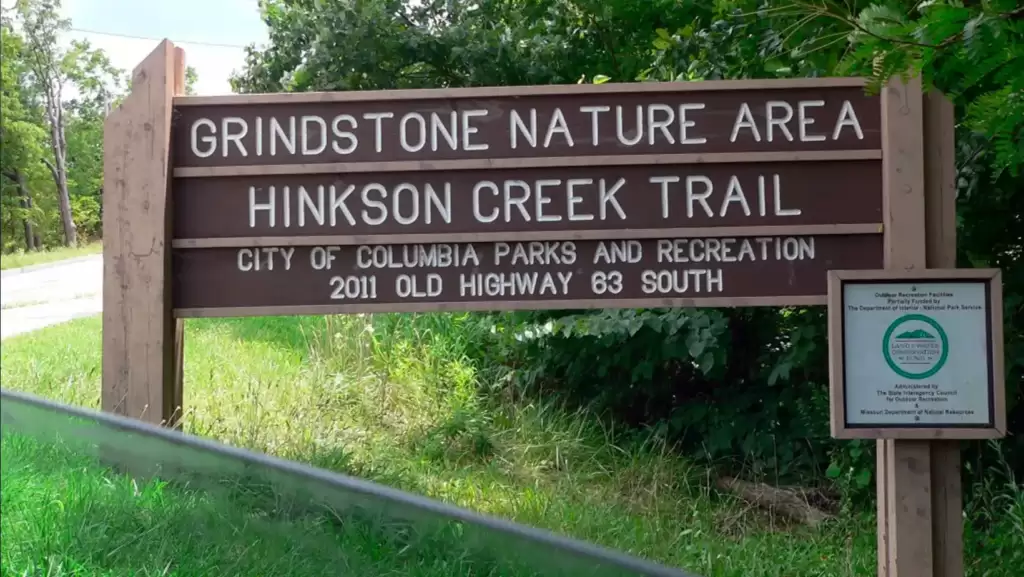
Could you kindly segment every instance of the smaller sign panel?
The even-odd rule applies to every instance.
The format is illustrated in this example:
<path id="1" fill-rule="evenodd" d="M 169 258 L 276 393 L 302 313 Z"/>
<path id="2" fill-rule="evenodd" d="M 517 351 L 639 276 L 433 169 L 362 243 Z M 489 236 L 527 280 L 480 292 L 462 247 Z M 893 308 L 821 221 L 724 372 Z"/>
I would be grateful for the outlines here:
<path id="1" fill-rule="evenodd" d="M 192 316 L 436 311 L 441 310 L 509 310 L 529 308 L 618 308 L 682 306 L 729 306 L 821 304 L 826 293 L 827 270 L 835 268 L 875 268 L 882 263 L 882 235 L 826 235 L 816 236 L 741 237 L 509 242 L 224 247 L 175 250 L 173 300 L 177 316 Z"/>
<path id="2" fill-rule="evenodd" d="M 847 437 L 958 437 L 957 430 L 997 430 L 1001 403 L 997 401 L 997 390 L 1002 381 L 1002 365 L 996 358 L 996 331 L 1000 317 L 997 291 L 993 291 L 992 271 L 965 270 L 933 271 L 908 277 L 897 272 L 886 272 L 886 278 L 873 277 L 874 271 L 832 274 L 837 279 L 830 283 L 830 319 L 837 318 L 839 325 L 830 327 L 832 342 L 834 433 L 837 427 Z M 891 429 L 919 430 L 919 435 L 884 434 Z"/>

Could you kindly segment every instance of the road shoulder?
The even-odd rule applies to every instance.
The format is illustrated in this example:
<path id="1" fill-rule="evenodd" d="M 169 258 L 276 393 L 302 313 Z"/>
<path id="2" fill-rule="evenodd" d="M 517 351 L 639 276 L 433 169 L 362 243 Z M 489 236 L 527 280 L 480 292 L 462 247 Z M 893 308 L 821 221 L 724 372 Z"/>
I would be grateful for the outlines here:
<path id="1" fill-rule="evenodd" d="M 83 262 L 97 258 L 102 258 L 102 253 L 98 253 L 81 256 L 73 257 L 65 259 L 47 262 L 19 268 L 0 270 L 0 278 L 2 278 L 45 269 L 50 268 Z"/>

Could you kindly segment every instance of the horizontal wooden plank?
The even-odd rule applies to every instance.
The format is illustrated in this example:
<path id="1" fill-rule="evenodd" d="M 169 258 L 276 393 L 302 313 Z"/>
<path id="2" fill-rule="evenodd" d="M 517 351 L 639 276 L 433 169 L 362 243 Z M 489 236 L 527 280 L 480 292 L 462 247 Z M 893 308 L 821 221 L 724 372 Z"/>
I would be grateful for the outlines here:
<path id="1" fill-rule="evenodd" d="M 173 310 L 177 318 L 207 318 L 273 316 L 329 315 L 337 314 L 454 312 L 469 311 L 475 312 L 529 310 L 568 310 L 650 308 L 751 307 L 760 306 L 778 307 L 824 305 L 826 300 L 824 296 L 779 296 L 771 297 L 629 299 L 587 300 L 488 301 L 484 302 L 406 302 L 394 304 L 352 304 L 209 308 L 181 308 Z"/>
<path id="2" fill-rule="evenodd" d="M 833 150 L 790 152 L 719 153 L 699 154 L 670 154 L 617 156 L 613 155 L 597 156 L 477 159 L 430 161 L 346 162 L 303 164 L 283 164 L 195 167 L 179 167 L 174 169 L 174 178 L 196 178 L 306 174 L 342 174 L 387 172 L 489 170 L 558 167 L 569 167 L 712 164 L 727 163 L 756 163 L 882 160 L 881 149 Z"/>
<path id="3" fill-rule="evenodd" d="M 930 427 L 912 428 L 890 427 L 866 428 L 854 428 L 844 427 L 833 432 L 833 437 L 839 439 L 876 439 L 927 440 L 978 440 L 1003 438 L 1006 432 L 996 428 L 944 428 Z"/>
<path id="4" fill-rule="evenodd" d="M 172 248 L 185 249 L 218 248 L 233 247 L 237 248 L 311 246 L 322 245 L 338 246 L 372 244 L 433 243 L 460 243 L 514 241 L 523 242 L 530 241 L 639 239 L 668 237 L 675 238 L 741 237 L 786 235 L 803 236 L 881 234 L 884 226 L 880 223 L 789 226 L 754 226 L 675 228 L 642 230 L 630 229 L 563 231 L 534 231 L 518 232 L 512 235 L 502 232 L 497 233 L 431 234 L 355 235 L 273 236 L 247 237 L 190 238 L 172 240 Z"/>
<path id="5" fill-rule="evenodd" d="M 441 98 L 453 99 L 468 98 L 487 98 L 525 96 L 642 93 L 726 91 L 777 90 L 800 88 L 819 88 L 860 87 L 866 86 L 866 79 L 858 77 L 828 77 L 822 78 L 714 80 L 683 82 L 657 82 L 635 83 L 611 82 L 600 84 L 531 85 L 525 86 L 349 91 L 240 94 L 200 96 L 180 96 L 173 99 L 176 107 L 201 106 L 231 106 L 265 104 L 283 104 L 362 101 L 377 102 Z"/>

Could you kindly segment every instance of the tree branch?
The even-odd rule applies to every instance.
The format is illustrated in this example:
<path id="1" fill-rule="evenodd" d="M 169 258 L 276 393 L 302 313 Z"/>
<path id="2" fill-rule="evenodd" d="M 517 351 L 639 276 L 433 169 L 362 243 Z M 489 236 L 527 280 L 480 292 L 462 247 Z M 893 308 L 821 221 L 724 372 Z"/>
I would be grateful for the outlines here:
<path id="1" fill-rule="evenodd" d="M 1022 6 L 1009 12 L 999 14 L 999 17 L 1005 19 L 1012 20 L 1024 18 L 1024 6 Z"/>
<path id="2" fill-rule="evenodd" d="M 53 163 L 46 158 L 44 156 L 41 160 L 50 170 L 54 179 L 55 183 L 59 183 L 59 177 L 58 172 L 56 168 Z"/>
<path id="3" fill-rule="evenodd" d="M 907 46 L 936 50 L 944 48 L 958 41 L 963 37 L 964 31 L 961 31 L 938 44 L 929 44 L 903 39 L 884 36 L 876 33 L 864 27 L 857 22 L 843 15 L 831 12 L 827 6 L 823 3 L 822 7 L 813 6 L 805 3 L 796 3 L 801 4 L 812 13 L 839 21 L 862 33 L 882 41 Z"/>

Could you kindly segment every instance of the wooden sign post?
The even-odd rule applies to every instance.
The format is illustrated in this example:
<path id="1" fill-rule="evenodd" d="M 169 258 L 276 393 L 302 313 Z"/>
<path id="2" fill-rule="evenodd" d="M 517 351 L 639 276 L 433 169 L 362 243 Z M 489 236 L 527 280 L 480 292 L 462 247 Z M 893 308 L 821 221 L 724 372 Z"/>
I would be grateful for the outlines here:
<path id="1" fill-rule="evenodd" d="M 922 271 L 934 257 L 948 268 L 954 255 L 951 108 L 937 100 L 933 123 L 923 122 L 920 84 L 894 82 L 880 95 L 866 94 L 864 78 L 832 78 L 207 96 L 182 96 L 184 56 L 166 40 L 135 71 L 131 95 L 108 119 L 105 130 L 103 409 L 165 425 L 175 425 L 182 409 L 182 318 L 193 317 L 421 311 L 824 305 L 828 302 L 828 271 Z M 924 441 L 879 440 L 880 574 L 907 575 L 905 552 L 938 516 L 945 520 L 947 545 L 912 550 L 928 557 L 915 575 L 957 575 L 934 570 L 933 552 L 941 551 L 957 564 L 959 507 L 957 447 Z M 934 503 L 913 487 L 947 487 L 948 499 Z M 923 516 L 906 516 L 907 498 Z M 937 143 L 924 152 L 924 136 Z"/>
<path id="2" fill-rule="evenodd" d="M 999 270 L 977 269 L 872 270 L 829 271 L 829 332 L 833 437 L 844 439 L 877 439 L 879 444 L 879 576 L 963 576 L 962 515 L 958 447 L 949 440 L 999 438 L 1006 434 L 1003 352 L 1001 276 Z"/>
<path id="3" fill-rule="evenodd" d="M 884 270 L 834 270 L 829 272 L 829 323 L 832 430 L 834 437 L 877 439 L 878 569 L 879 576 L 961 577 L 964 573 L 962 499 L 958 439 L 998 438 L 1005 435 L 1005 415 L 1001 283 L 998 270 L 956 269 L 954 136 L 952 105 L 939 94 L 922 95 L 919 78 L 905 84 L 895 79 L 883 92 L 883 148 L 887 226 Z"/>
<path id="4" fill-rule="evenodd" d="M 104 270 L 103 295 L 102 409 L 159 424 L 175 426 L 182 403 L 181 379 L 182 323 L 172 317 L 170 291 L 172 275 L 169 237 L 172 226 L 169 198 L 172 168 L 170 150 L 173 96 L 184 93 L 185 65 L 183 51 L 165 40 L 133 71 L 130 95 L 105 118 L 104 134 L 103 240 Z"/>

